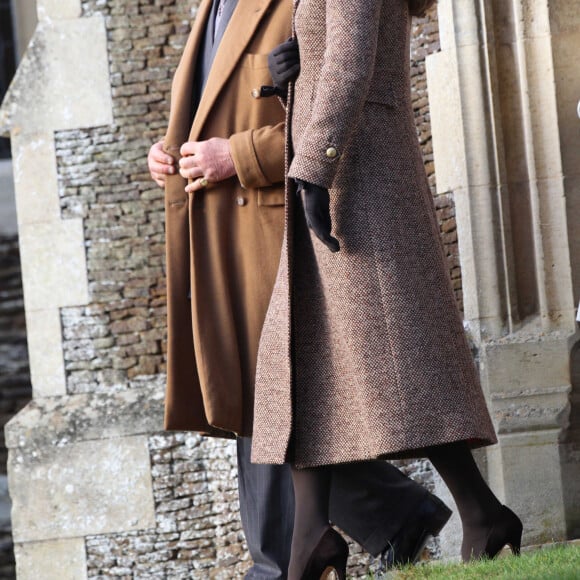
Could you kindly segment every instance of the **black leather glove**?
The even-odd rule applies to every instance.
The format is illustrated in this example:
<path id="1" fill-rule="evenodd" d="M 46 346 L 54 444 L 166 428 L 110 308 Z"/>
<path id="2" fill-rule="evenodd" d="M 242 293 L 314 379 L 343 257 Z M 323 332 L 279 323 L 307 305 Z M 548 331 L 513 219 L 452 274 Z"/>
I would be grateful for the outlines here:
<path id="1" fill-rule="evenodd" d="M 274 87 L 284 94 L 286 94 L 289 82 L 294 81 L 297 77 L 300 71 L 300 64 L 298 44 L 297 40 L 291 38 L 273 49 L 268 55 L 268 66 L 273 82 Z"/>
<path id="2" fill-rule="evenodd" d="M 330 197 L 327 189 L 301 180 L 296 179 L 297 187 L 297 191 L 301 196 L 307 224 L 308 226 L 323 243 L 328 247 L 331 252 L 337 252 L 341 249 L 338 240 L 331 235 L 332 226 L 330 214 Z"/>

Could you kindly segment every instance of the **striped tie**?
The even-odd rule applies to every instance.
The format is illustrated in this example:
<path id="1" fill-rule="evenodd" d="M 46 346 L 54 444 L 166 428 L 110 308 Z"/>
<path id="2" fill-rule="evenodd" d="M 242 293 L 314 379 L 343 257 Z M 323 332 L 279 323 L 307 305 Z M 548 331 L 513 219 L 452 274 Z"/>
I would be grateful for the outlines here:
<path id="1" fill-rule="evenodd" d="M 215 40 L 220 21 L 223 14 L 224 7 L 226 0 L 217 0 L 218 2 L 218 6 L 216 11 L 216 15 L 214 25 L 214 42 Z"/>

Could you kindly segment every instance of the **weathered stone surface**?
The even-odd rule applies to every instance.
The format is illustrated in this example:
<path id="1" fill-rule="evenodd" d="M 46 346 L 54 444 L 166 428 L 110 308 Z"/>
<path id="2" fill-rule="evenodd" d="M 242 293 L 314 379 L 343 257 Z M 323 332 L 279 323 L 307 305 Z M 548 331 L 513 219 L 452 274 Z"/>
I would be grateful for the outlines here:
<path id="1" fill-rule="evenodd" d="M 30 374 L 36 396 L 54 396 L 64 394 L 65 390 L 65 374 L 62 347 L 57 338 L 61 333 L 60 323 L 57 308 L 28 311 L 26 315 L 26 322 L 30 364 Z"/>
<path id="2" fill-rule="evenodd" d="M 163 390 L 161 386 L 149 386 L 104 393 L 93 393 L 71 396 L 37 398 L 6 425 L 6 442 L 9 449 L 18 450 L 24 454 L 40 451 L 44 448 L 60 448 L 69 445 L 93 440 L 119 438 L 158 431 L 162 428 L 163 404 Z"/>
<path id="3" fill-rule="evenodd" d="M 15 549 L 18 564 L 16 570 L 18 580 L 83 580 L 87 578 L 84 540 L 80 538 L 71 539 L 16 544 Z"/>
<path id="4" fill-rule="evenodd" d="M 96 124 L 109 124 L 111 120 L 111 101 L 106 62 L 106 47 L 102 17 L 84 19 L 46 20 L 39 24 L 24 59 L 21 63 L 0 111 L 0 134 L 7 135 L 10 130 L 19 132 L 36 133 Z M 85 66 L 90 62 L 93 66 Z"/>
<path id="5" fill-rule="evenodd" d="M 550 431 L 544 429 L 530 432 L 505 435 L 501 436 L 501 446 L 496 446 L 488 451 L 490 483 L 510 507 L 520 514 L 525 523 L 524 542 L 533 544 L 566 539 L 566 519 L 563 487 L 562 482 L 560 453 L 558 442 L 559 430 L 554 429 Z"/>
<path id="6" fill-rule="evenodd" d="M 82 224 L 80 220 L 73 220 L 29 224 L 22 224 L 20 228 L 20 243 L 26 308 L 32 311 L 54 309 L 63 306 L 69 306 L 87 302 L 88 298 L 85 258 L 82 236 Z"/>
<path id="7" fill-rule="evenodd" d="M 59 538 L 83 537 L 92 533 L 107 533 L 152 527 L 155 519 L 146 436 L 138 436 L 68 443 L 57 446 L 27 447 L 11 449 L 9 453 L 9 482 L 13 504 L 12 526 L 15 542 L 34 542 Z"/>
<path id="8" fill-rule="evenodd" d="M 14 181 L 17 187 L 18 194 L 16 197 L 18 224 L 33 224 L 47 222 L 53 222 L 60 219 L 60 210 L 57 189 L 57 180 L 55 156 L 54 139 L 51 131 L 43 134 L 37 134 L 34 139 L 26 139 L 22 140 L 16 137 L 12 139 L 12 148 L 20 154 L 14 161 Z"/>
<path id="9" fill-rule="evenodd" d="M 38 16 L 39 20 L 54 19 L 61 19 L 78 18 L 81 14 L 81 4 L 80 0 L 36 0 Z"/>

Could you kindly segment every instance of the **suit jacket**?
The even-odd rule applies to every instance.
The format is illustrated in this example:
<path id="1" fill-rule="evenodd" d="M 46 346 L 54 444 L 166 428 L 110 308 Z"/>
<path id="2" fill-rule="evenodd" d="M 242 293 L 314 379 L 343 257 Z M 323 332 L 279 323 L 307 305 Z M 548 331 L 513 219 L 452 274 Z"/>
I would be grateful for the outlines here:
<path id="1" fill-rule="evenodd" d="M 332 221 L 342 250 L 333 254 L 308 231 L 301 211 L 292 212 L 293 196 L 286 198 L 289 206 L 281 263 L 262 336 L 257 375 L 253 459 L 264 463 L 281 463 L 289 459 L 302 467 L 391 456 L 424 455 L 424 447 L 464 440 L 473 446 L 495 443 L 496 438 L 454 297 L 416 133 L 411 102 L 409 60 L 410 20 L 407 2 L 400 0 L 295 0 L 295 30 L 300 48 L 301 72 L 296 82 L 291 108 L 293 157 L 288 175 L 330 188 Z"/>
<path id="2" fill-rule="evenodd" d="M 197 16 L 173 81 L 169 124 L 164 141 L 164 150 L 178 162 L 180 146 L 187 141 L 220 137 L 229 139 L 237 176 L 190 195 L 185 193 L 186 181 L 178 175 L 169 176 L 166 182 L 166 236 L 168 331 L 168 373 L 165 422 L 167 429 L 194 430 L 226 436 L 251 434 L 255 370 L 259 337 L 278 265 L 284 222 L 284 109 L 277 99 L 253 98 L 252 89 L 272 83 L 267 66 L 267 53 L 288 37 L 291 29 L 291 0 L 239 0 L 218 49 L 192 124 L 193 87 L 197 58 L 211 7 L 211 0 L 202 0 Z"/>

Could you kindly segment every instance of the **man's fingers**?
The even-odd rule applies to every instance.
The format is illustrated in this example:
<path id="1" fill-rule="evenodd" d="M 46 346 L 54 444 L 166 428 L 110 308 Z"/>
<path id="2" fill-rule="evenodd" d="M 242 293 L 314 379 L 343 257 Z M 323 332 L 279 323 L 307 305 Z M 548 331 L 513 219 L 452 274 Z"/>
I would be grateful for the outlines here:
<path id="1" fill-rule="evenodd" d="M 171 175 L 175 173 L 175 169 L 173 165 L 166 164 L 154 161 L 149 163 L 149 169 L 152 174 L 154 173 L 158 174 Z"/>
<path id="2" fill-rule="evenodd" d="M 208 184 L 207 180 L 203 177 L 199 177 L 186 186 L 185 190 L 187 193 L 191 193 L 205 188 Z"/>
<path id="3" fill-rule="evenodd" d="M 185 157 L 186 156 L 195 155 L 197 151 L 197 142 L 191 141 L 183 144 L 180 149 L 180 154 Z"/>
<path id="4" fill-rule="evenodd" d="M 190 168 L 180 168 L 180 175 L 186 179 L 194 179 L 199 178 L 204 176 L 204 173 L 202 169 L 196 166 Z"/>
<path id="5" fill-rule="evenodd" d="M 157 173 L 158 172 L 151 172 L 151 176 L 154 182 L 159 186 L 163 188 L 165 185 L 166 179 L 166 175 Z"/>
<path id="6" fill-rule="evenodd" d="M 156 149 L 152 149 L 150 153 L 149 159 L 154 162 L 161 164 L 173 166 L 175 162 L 173 158 L 165 153 L 164 151 Z"/>

